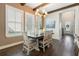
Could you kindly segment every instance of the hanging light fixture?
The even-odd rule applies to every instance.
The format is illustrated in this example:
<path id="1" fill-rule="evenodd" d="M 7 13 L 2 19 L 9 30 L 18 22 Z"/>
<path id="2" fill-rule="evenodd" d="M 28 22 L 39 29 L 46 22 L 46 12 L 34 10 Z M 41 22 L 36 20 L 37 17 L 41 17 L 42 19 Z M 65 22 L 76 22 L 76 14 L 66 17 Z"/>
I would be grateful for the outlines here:
<path id="1" fill-rule="evenodd" d="M 49 14 L 46 12 L 44 12 L 43 15 L 47 16 Z"/>
<path id="2" fill-rule="evenodd" d="M 46 11 L 45 10 L 41 10 L 37 9 L 35 13 L 35 15 L 43 16 L 47 16 L 48 15 Z"/>
<path id="3" fill-rule="evenodd" d="M 42 16 L 42 14 L 41 10 L 37 9 L 35 13 L 35 15 Z"/>
<path id="4" fill-rule="evenodd" d="M 35 12 L 35 15 L 38 15 L 39 11 L 39 10 L 38 8 Z"/>

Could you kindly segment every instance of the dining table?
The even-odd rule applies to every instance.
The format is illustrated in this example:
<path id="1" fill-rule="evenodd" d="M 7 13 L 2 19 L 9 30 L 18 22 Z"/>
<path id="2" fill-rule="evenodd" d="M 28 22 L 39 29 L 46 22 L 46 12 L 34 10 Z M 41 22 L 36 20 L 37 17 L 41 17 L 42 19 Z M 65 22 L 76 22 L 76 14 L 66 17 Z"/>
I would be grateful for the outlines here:
<path id="1" fill-rule="evenodd" d="M 28 35 L 28 38 L 32 38 L 32 40 L 37 42 L 37 44 L 36 47 L 37 45 L 36 50 L 40 51 L 39 46 L 39 41 L 43 39 L 44 35 Z"/>

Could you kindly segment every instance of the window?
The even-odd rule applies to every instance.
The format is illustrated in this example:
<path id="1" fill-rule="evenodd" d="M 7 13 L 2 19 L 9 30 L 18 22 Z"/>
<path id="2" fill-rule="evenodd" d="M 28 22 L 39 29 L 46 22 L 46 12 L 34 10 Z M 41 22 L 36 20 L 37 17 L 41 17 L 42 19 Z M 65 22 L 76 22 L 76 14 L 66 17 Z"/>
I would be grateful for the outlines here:
<path id="1" fill-rule="evenodd" d="M 46 27 L 47 32 L 48 30 L 52 30 L 55 29 L 55 21 L 53 17 L 49 16 L 47 16 L 45 21 L 46 25 L 45 23 Z"/>
<path id="2" fill-rule="evenodd" d="M 37 26 L 38 34 L 41 34 L 42 32 L 42 16 L 38 16 L 37 14 L 36 18 L 37 22 Z"/>
<path id="3" fill-rule="evenodd" d="M 46 20 L 46 28 L 55 28 L 55 21 L 50 20 Z"/>
<path id="4" fill-rule="evenodd" d="M 35 33 L 35 22 L 34 15 L 33 14 L 25 13 L 25 32 L 27 32 L 27 35 L 34 35 Z"/>
<path id="5" fill-rule="evenodd" d="M 22 24 L 23 20 L 23 11 L 20 10 L 10 6 L 6 5 L 6 36 L 11 37 L 11 36 L 15 36 L 22 35 L 23 29 L 23 22 Z"/>

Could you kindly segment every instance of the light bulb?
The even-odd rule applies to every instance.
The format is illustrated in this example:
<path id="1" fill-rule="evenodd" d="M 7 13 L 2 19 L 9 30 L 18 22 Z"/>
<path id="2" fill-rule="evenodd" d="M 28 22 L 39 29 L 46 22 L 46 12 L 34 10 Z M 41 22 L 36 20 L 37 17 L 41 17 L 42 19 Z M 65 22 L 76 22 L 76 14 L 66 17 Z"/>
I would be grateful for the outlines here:
<path id="1" fill-rule="evenodd" d="M 40 10 L 38 9 L 35 11 L 38 12 Z"/>

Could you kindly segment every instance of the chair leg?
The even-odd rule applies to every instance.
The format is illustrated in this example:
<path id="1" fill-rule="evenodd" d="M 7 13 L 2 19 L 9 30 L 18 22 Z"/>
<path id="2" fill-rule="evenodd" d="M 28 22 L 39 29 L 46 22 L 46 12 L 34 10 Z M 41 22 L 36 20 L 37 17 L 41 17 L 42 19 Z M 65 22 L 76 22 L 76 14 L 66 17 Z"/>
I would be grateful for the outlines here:
<path id="1" fill-rule="evenodd" d="M 35 50 L 40 51 L 39 47 L 35 47 Z"/>
<path id="2" fill-rule="evenodd" d="M 29 55 L 30 51 L 28 49 L 27 51 L 27 55 Z"/>
<path id="3" fill-rule="evenodd" d="M 45 46 L 43 44 L 43 52 L 45 52 Z"/>
<path id="4" fill-rule="evenodd" d="M 45 48 L 43 48 L 43 52 L 45 52 Z"/>

